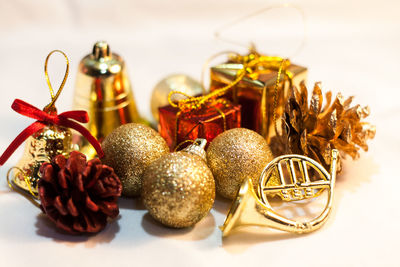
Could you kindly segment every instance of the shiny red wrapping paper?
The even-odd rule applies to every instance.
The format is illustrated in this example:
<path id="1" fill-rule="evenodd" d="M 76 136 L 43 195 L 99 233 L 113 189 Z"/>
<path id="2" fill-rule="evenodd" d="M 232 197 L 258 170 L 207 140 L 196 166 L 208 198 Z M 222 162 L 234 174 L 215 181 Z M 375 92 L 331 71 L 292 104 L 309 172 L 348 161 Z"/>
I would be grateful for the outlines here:
<path id="1" fill-rule="evenodd" d="M 197 138 L 205 138 L 208 143 L 225 130 L 241 127 L 241 109 L 240 105 L 236 105 L 229 103 L 213 103 L 204 105 L 202 108 L 185 111 L 181 111 L 177 108 L 171 106 L 167 106 L 159 108 L 159 131 L 162 137 L 166 140 L 168 145 L 172 151 L 179 145 L 188 140 L 194 140 Z"/>

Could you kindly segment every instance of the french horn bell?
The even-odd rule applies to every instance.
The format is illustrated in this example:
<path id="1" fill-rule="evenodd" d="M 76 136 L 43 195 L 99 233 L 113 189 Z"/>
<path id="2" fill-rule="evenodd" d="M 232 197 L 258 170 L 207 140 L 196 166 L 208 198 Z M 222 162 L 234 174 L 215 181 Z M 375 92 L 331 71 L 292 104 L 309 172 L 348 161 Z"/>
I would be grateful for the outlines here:
<path id="1" fill-rule="evenodd" d="M 325 170 L 323 166 L 314 160 L 305 156 L 299 155 L 284 155 L 276 158 L 266 166 L 260 176 L 258 186 L 257 184 L 258 192 L 255 191 L 250 179 L 246 179 L 240 188 L 221 229 L 223 236 L 227 236 L 235 229 L 244 226 L 259 226 L 268 227 L 283 231 L 301 234 L 311 232 L 317 230 L 326 222 L 331 211 L 336 177 L 337 162 L 339 153 L 335 148 L 331 155 L 331 161 L 330 174 Z M 273 209 L 268 200 L 268 195 L 278 196 L 284 201 L 296 201 L 316 197 L 320 195 L 324 190 L 328 190 L 328 198 L 324 209 L 318 216 L 308 221 L 298 221 L 287 218 L 279 214 Z M 310 174 L 318 175 L 319 179 L 310 179 Z M 282 168 L 286 164 L 286 169 Z"/>

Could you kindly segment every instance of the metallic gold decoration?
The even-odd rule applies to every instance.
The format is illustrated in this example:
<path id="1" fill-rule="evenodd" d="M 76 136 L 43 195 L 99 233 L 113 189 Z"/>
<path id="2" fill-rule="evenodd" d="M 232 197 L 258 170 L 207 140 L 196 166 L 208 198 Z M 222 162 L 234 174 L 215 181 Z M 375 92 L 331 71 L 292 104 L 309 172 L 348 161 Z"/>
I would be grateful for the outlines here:
<path id="1" fill-rule="evenodd" d="M 211 91 L 219 91 L 221 87 L 233 84 L 228 99 L 242 106 L 242 127 L 254 130 L 266 138 L 268 143 L 272 145 L 271 141 L 275 136 L 275 122 L 274 118 L 280 118 L 283 112 L 285 104 L 289 94 L 289 88 L 293 85 L 297 85 L 307 77 L 307 68 L 293 64 L 289 60 L 279 57 L 267 56 L 260 54 L 253 48 L 248 55 L 242 56 L 237 54 L 231 53 L 228 62 L 211 68 L 211 83 L 210 87 Z M 277 91 L 276 87 L 279 69 L 282 69 L 282 78 Z"/>
<path id="2" fill-rule="evenodd" d="M 243 226 L 262 226 L 274 228 L 279 230 L 301 234 L 314 231 L 318 229 L 326 222 L 331 211 L 336 177 L 336 171 L 338 156 L 338 150 L 332 150 L 332 154 L 330 174 L 326 171 L 322 165 L 315 161 L 307 157 L 299 155 L 286 155 L 276 158 L 266 166 L 259 179 L 258 191 L 259 195 L 255 193 L 252 183 L 250 179 L 246 179 L 242 185 L 221 229 L 224 237 L 229 235 L 233 229 Z M 314 197 L 319 194 L 317 192 L 328 189 L 328 199 L 325 208 L 318 217 L 306 222 L 296 221 L 283 217 L 274 211 L 268 201 L 267 194 L 274 194 L 278 193 L 282 199 L 288 201 Z M 290 183 L 284 183 L 284 173 L 281 168 L 283 163 L 289 163 L 289 175 Z M 277 185 L 269 186 L 269 179 L 276 179 L 276 172 L 283 184 Z M 310 181 L 309 170 L 320 175 L 321 179 Z M 293 171 L 295 163 L 299 164 L 299 172 Z M 295 175 L 300 172 L 300 176 Z"/>
<path id="3" fill-rule="evenodd" d="M 144 204 L 149 211 L 150 215 L 165 225 L 176 228 L 191 227 L 206 216 L 214 203 L 215 193 L 215 184 L 213 176 L 205 161 L 206 157 L 204 147 L 206 143 L 205 139 L 196 139 L 195 143 L 182 151 L 168 154 L 163 156 L 149 165 L 143 176 L 143 185 L 142 196 Z"/>
<path id="4" fill-rule="evenodd" d="M 155 160 L 168 153 L 169 149 L 164 139 L 154 130 L 146 125 L 135 123 L 131 123 L 120 126 L 107 136 L 102 143 L 102 147 L 105 155 L 103 159 L 104 164 L 108 165 L 113 168 L 121 180 L 123 187 L 122 195 L 131 197 L 140 195 L 140 192 L 142 184 L 141 177 L 146 167 Z"/>
<path id="5" fill-rule="evenodd" d="M 266 141 L 262 136 L 251 130 L 243 128 L 236 128 L 227 131 L 216 137 L 210 144 L 207 150 L 207 154 L 208 164 L 214 176 L 216 183 L 216 188 L 218 193 L 223 196 L 230 199 L 234 199 L 237 192 L 244 181 L 249 178 L 253 180 L 253 184 L 256 184 L 257 178 L 266 164 L 273 159 L 272 154 Z"/>
<path id="6" fill-rule="evenodd" d="M 15 185 L 24 190 L 29 192 L 32 196 L 37 197 L 38 189 L 37 183 L 39 179 L 39 168 L 43 162 L 49 162 L 55 155 L 62 154 L 66 156 L 77 147 L 72 144 L 72 137 L 71 130 L 67 128 L 54 125 L 50 125 L 45 127 L 28 138 L 26 141 L 25 149 L 22 157 L 19 161 L 16 166 L 11 168 L 7 176 L 9 176 L 11 169 L 14 169 L 12 181 Z M 69 72 L 69 60 L 65 53 L 59 50 L 54 50 L 47 55 L 45 62 L 45 76 L 49 89 L 51 97 L 51 102 L 46 106 L 44 110 L 50 113 L 56 111 L 55 104 L 66 82 Z M 55 93 L 51 84 L 48 73 L 48 61 L 53 53 L 61 53 L 64 57 L 66 61 L 66 68 L 64 77 L 57 92 Z M 11 188 L 13 187 L 9 184 Z"/>
<path id="7" fill-rule="evenodd" d="M 35 206 L 40 209 L 41 209 L 40 204 L 38 193 L 38 192 L 34 193 L 31 186 L 31 182 L 29 181 L 29 177 L 25 175 L 24 177 L 25 181 L 25 185 L 27 186 L 28 190 L 25 189 L 19 186 L 15 186 L 15 182 L 11 182 L 10 176 L 14 170 L 18 170 L 23 175 L 23 171 L 19 168 L 14 166 L 8 170 L 6 177 L 7 183 L 10 189 L 24 197 L 29 201 Z"/>
<path id="8" fill-rule="evenodd" d="M 138 122 L 142 121 L 138 114 L 130 82 L 127 73 L 124 60 L 118 55 L 111 52 L 109 45 L 106 42 L 102 41 L 96 43 L 93 48 L 93 52 L 82 59 L 79 65 L 74 96 L 74 109 L 80 109 L 87 110 L 90 118 L 90 121 L 87 126 L 92 135 L 96 137 L 100 142 L 117 127 L 125 123 Z M 81 151 L 86 154 L 89 158 L 93 158 L 96 154 L 93 148 L 83 139 L 81 147 Z"/>
<path id="9" fill-rule="evenodd" d="M 23 156 L 17 164 L 14 170 L 14 175 L 13 180 L 14 184 L 23 189 L 36 195 L 37 193 L 37 183 L 39 179 L 39 169 L 43 162 L 50 162 L 53 157 L 59 154 L 66 156 L 68 156 L 71 151 L 75 149 L 75 147 L 72 143 L 72 136 L 71 131 L 67 128 L 50 125 L 52 126 L 47 126 L 34 134 L 27 139 Z"/>
<path id="10" fill-rule="evenodd" d="M 189 96 L 194 96 L 199 95 L 203 93 L 203 89 L 201 84 L 197 81 L 189 76 L 182 74 L 173 74 L 163 79 L 157 83 L 153 90 L 151 98 L 151 111 L 154 118 L 158 123 L 159 119 L 158 108 L 165 106 L 169 104 L 168 100 L 168 96 L 171 91 L 178 91 L 183 93 Z M 183 96 L 177 94 L 171 99 L 174 101 L 184 98 Z"/>
<path id="11" fill-rule="evenodd" d="M 214 102 L 215 99 L 225 95 L 244 80 L 247 75 L 254 78 L 258 78 L 261 73 L 258 73 L 265 68 L 267 70 L 274 69 L 278 70 L 283 68 L 286 75 L 290 77 L 290 82 L 293 74 L 286 69 L 290 66 L 290 61 L 279 57 L 262 56 L 255 52 L 247 56 L 243 57 L 237 54 L 231 55 L 232 59 L 241 62 L 241 68 L 236 71 L 234 79 L 225 85 L 221 85 L 219 88 L 212 87 L 212 92 L 204 95 L 194 97 L 190 97 L 184 93 L 177 91 L 171 91 L 168 96 L 168 100 L 171 106 L 179 108 L 181 111 L 188 110 L 198 109 L 208 102 Z M 186 96 L 187 98 L 178 100 L 176 104 L 171 98 L 175 94 Z"/>
<path id="12" fill-rule="evenodd" d="M 359 158 L 359 148 L 368 151 L 367 140 L 375 137 L 376 127 L 366 122 L 361 121 L 369 115 L 369 108 L 358 105 L 350 107 L 353 97 L 345 98 L 339 93 L 334 101 L 331 104 L 332 94 L 330 91 L 326 93 L 325 100 L 326 102 L 323 107 L 323 97 L 320 83 L 315 84 L 311 97 L 310 103 L 308 106 L 308 91 L 304 83 L 301 83 L 299 89 L 295 88 L 291 89 L 291 94 L 285 109 L 285 123 L 282 130 L 282 144 L 286 144 L 290 153 L 301 154 L 305 155 L 319 162 L 326 168 L 330 165 L 330 156 L 332 149 L 338 149 L 343 157 L 349 155 L 354 159 Z M 339 159 L 338 164 L 338 171 L 341 172 L 341 163 Z M 285 153 L 284 149 L 286 145 L 282 145 L 282 152 Z"/>

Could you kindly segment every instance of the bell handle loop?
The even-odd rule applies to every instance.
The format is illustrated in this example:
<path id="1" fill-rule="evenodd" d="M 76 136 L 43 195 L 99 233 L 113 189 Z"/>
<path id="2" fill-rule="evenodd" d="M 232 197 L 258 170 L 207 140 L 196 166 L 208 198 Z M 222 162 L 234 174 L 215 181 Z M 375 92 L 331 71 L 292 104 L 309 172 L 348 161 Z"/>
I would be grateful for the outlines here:
<path id="1" fill-rule="evenodd" d="M 46 110 L 50 110 L 54 108 L 55 103 L 57 100 L 65 84 L 68 77 L 69 71 L 69 60 L 67 56 L 63 51 L 59 50 L 54 50 L 50 52 L 46 58 L 44 67 L 45 75 L 46 80 L 48 85 L 51 96 L 51 101 L 45 108 Z M 52 54 L 54 54 L 55 53 L 59 53 L 63 55 L 66 61 L 66 67 L 65 74 L 58 90 L 55 95 L 49 78 L 48 69 L 48 62 Z"/>
<path id="2" fill-rule="evenodd" d="M 9 169 L 6 176 L 8 186 L 9 186 L 11 190 L 21 195 L 31 202 L 33 205 L 40 209 L 40 205 L 37 200 L 36 200 L 38 196 L 33 192 L 31 187 L 30 182 L 28 178 L 25 174 L 23 170 L 18 167 L 14 166 Z M 27 184 L 28 188 L 30 194 L 27 193 L 22 191 L 14 186 L 10 180 L 10 176 L 11 172 L 15 169 L 18 170 L 24 177 L 25 183 Z"/>

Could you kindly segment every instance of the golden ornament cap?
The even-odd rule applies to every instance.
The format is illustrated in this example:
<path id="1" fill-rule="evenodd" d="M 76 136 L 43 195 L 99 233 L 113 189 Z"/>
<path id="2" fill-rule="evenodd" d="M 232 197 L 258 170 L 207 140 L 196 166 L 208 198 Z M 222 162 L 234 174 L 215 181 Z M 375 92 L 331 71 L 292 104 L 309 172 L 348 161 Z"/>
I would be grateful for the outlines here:
<path id="1" fill-rule="evenodd" d="M 207 161 L 207 157 L 205 149 L 206 143 L 207 145 L 207 140 L 202 138 L 197 138 L 194 142 L 194 143 L 190 145 L 181 151 L 191 153 L 197 155 L 202 158 L 206 163 Z"/>

